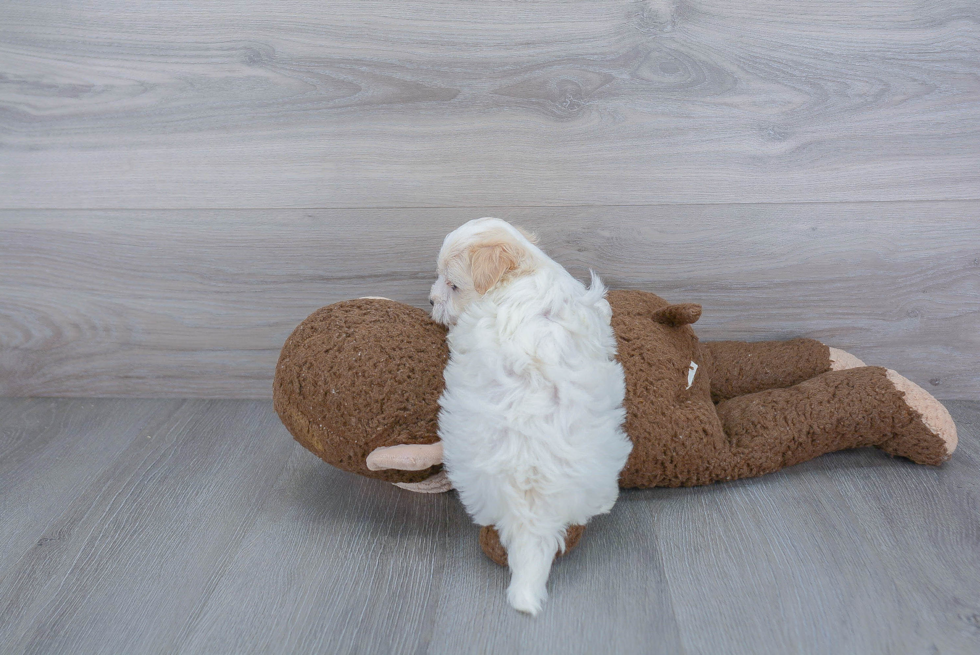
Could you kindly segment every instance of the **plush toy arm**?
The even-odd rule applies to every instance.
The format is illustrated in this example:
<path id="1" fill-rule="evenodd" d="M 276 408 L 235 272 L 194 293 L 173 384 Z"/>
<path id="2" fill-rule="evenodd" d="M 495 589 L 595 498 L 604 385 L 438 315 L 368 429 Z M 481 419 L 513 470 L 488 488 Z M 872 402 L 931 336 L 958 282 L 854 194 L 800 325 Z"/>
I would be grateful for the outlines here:
<path id="1" fill-rule="evenodd" d="M 430 444 L 407 444 L 377 448 L 368 455 L 365 462 L 368 469 L 373 471 L 384 470 L 418 471 L 442 464 L 443 452 L 441 441 Z M 441 493 L 452 490 L 452 484 L 444 470 L 419 482 L 409 483 L 398 482 L 392 483 L 400 488 L 417 493 Z"/>
<path id="2" fill-rule="evenodd" d="M 400 488 L 417 493 L 444 493 L 453 489 L 452 483 L 443 469 L 436 474 L 420 482 L 414 483 L 405 483 L 397 482 L 392 484 Z"/>
<path id="3" fill-rule="evenodd" d="M 701 348 L 710 380 L 712 400 L 717 403 L 731 398 L 772 389 L 786 388 L 836 368 L 831 360 L 831 349 L 816 340 L 802 338 L 786 341 L 751 342 L 726 341 L 701 343 Z"/>
<path id="4" fill-rule="evenodd" d="M 376 448 L 366 457 L 366 465 L 368 469 L 374 471 L 390 469 L 409 471 L 416 471 L 423 470 L 442 463 L 443 451 L 441 440 L 431 444 L 408 444 Z"/>

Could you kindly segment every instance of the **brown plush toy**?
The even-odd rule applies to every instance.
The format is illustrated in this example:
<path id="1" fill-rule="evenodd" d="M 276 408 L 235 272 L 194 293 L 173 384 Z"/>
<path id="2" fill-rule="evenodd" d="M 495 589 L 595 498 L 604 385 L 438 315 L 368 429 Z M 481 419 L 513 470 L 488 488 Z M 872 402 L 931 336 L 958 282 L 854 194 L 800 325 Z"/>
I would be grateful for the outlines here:
<path id="1" fill-rule="evenodd" d="M 701 315 L 701 306 L 690 304 L 671 305 L 656 295 L 638 291 L 614 291 L 607 294 L 627 385 L 625 429 L 634 447 L 620 478 L 621 488 L 692 486 L 761 475 L 837 450 L 873 446 L 921 464 L 938 465 L 950 457 L 957 444 L 956 428 L 947 410 L 927 392 L 893 371 L 867 366 L 853 356 L 808 338 L 779 342 L 699 342 L 691 326 Z M 281 419 L 296 440 L 332 466 L 422 492 L 446 491 L 452 487 L 441 469 L 442 449 L 437 436 L 438 399 L 443 390 L 443 370 L 448 358 L 444 329 L 419 309 L 385 299 L 368 298 L 337 303 L 318 310 L 298 326 L 283 346 L 274 381 L 274 404 Z M 481 547 L 494 561 L 506 565 L 506 555 L 491 525 L 480 533 Z M 567 548 L 575 545 L 583 530 L 574 525 L 566 538 Z"/>

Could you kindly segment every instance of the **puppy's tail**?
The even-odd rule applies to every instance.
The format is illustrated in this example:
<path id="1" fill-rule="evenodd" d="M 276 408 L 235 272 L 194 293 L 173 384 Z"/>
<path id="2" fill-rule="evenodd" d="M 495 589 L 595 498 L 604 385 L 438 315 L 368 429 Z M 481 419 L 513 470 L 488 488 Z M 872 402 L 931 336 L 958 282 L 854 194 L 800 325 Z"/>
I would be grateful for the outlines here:
<path id="1" fill-rule="evenodd" d="M 520 611 L 536 616 L 547 597 L 546 585 L 551 566 L 559 547 L 563 542 L 564 535 L 542 535 L 529 532 L 525 529 L 519 528 L 511 531 L 509 543 L 504 545 L 507 550 L 508 564 L 511 571 L 511 581 L 507 591 L 507 598 L 512 607 Z"/>
<path id="2" fill-rule="evenodd" d="M 590 286 L 585 298 L 587 302 L 593 303 L 606 296 L 607 289 L 597 273 L 594 270 L 590 269 Z"/>
<path id="3" fill-rule="evenodd" d="M 611 308 L 607 300 L 605 299 L 607 290 L 605 286 L 596 272 L 590 269 L 591 281 L 590 287 L 581 300 L 585 306 L 598 310 L 604 320 L 607 324 L 611 321 L 612 312 Z"/>

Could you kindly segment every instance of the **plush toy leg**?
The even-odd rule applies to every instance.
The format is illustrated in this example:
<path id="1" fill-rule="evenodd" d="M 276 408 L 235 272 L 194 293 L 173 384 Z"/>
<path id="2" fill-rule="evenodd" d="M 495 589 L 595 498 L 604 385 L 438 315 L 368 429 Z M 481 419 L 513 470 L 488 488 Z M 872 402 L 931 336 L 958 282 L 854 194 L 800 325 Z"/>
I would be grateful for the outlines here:
<path id="1" fill-rule="evenodd" d="M 725 472 L 717 479 L 731 479 L 756 476 L 811 459 L 825 453 L 851 448 L 873 446 L 921 464 L 938 465 L 949 457 L 956 445 L 955 426 L 944 407 L 929 394 L 892 371 L 877 367 L 865 367 L 826 373 L 786 389 L 774 389 L 727 400 L 716 407 L 730 446 L 729 460 L 719 468 Z"/>
<path id="2" fill-rule="evenodd" d="M 507 567 L 508 563 L 507 553 L 500 541 L 498 531 L 492 526 L 483 526 L 479 534 L 479 541 L 481 548 L 486 556 L 498 565 Z M 559 551 L 555 557 L 561 557 L 575 547 L 581 539 L 585 525 L 576 525 L 568 527 L 566 534 L 564 551 Z"/>
<path id="3" fill-rule="evenodd" d="M 701 348 L 705 358 L 710 377 L 712 399 L 716 403 L 739 396 L 777 388 L 787 388 L 825 372 L 865 366 L 859 359 L 844 351 L 827 346 L 813 339 L 800 338 L 787 341 L 749 342 L 727 341 L 702 343 Z"/>

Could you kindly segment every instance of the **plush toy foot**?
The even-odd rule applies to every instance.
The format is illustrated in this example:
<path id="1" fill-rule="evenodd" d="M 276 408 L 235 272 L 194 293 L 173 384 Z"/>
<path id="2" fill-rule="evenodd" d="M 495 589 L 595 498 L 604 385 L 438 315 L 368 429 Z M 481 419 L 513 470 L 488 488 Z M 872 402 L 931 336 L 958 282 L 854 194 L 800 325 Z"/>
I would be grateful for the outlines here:
<path id="1" fill-rule="evenodd" d="M 829 349 L 831 368 L 832 371 L 838 371 L 867 366 L 866 364 L 855 356 L 842 350 L 831 347 Z"/>
<path id="2" fill-rule="evenodd" d="M 881 445 L 882 449 L 891 454 L 908 458 L 915 462 L 936 465 L 949 458 L 957 446 L 958 440 L 956 427 L 948 411 L 937 399 L 916 384 L 892 370 L 887 370 L 886 377 L 902 395 L 907 406 L 916 413 L 933 438 L 932 443 L 926 443 L 918 436 L 904 436 L 895 438 Z"/>
<path id="3" fill-rule="evenodd" d="M 483 526 L 479 534 L 479 543 L 485 555 L 495 563 L 505 568 L 508 564 L 507 553 L 500 541 L 498 531 L 492 526 Z M 577 546 L 585 529 L 585 525 L 574 525 L 567 527 L 565 541 L 565 548 L 557 553 L 556 558 L 563 556 Z"/>

